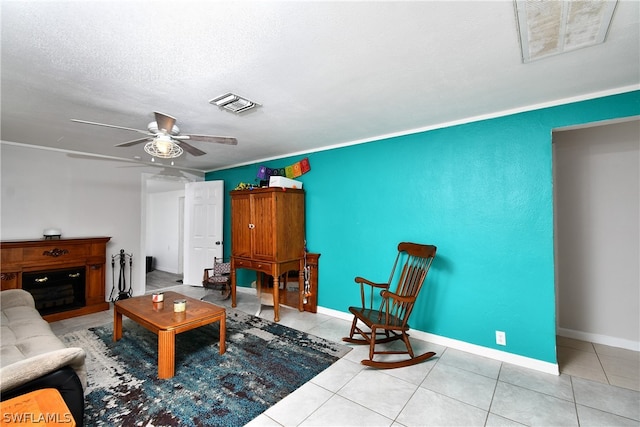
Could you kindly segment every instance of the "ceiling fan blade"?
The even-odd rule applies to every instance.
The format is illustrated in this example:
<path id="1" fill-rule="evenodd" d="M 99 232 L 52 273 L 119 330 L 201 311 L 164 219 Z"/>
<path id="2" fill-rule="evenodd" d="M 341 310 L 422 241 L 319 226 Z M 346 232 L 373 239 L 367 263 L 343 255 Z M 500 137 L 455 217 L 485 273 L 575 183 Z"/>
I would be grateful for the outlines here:
<path id="1" fill-rule="evenodd" d="M 145 134 L 149 134 L 149 132 L 145 130 L 143 130 L 131 128 L 121 126 L 106 124 L 88 121 L 75 119 L 70 119 L 71 121 L 84 124 L 94 125 L 112 128 L 121 129 L 131 131 L 133 131 Z"/>
<path id="2" fill-rule="evenodd" d="M 154 112 L 157 126 L 160 131 L 164 130 L 167 133 L 171 133 L 176 121 L 176 118 L 163 113 L 158 112 Z"/>
<path id="3" fill-rule="evenodd" d="M 186 135 L 182 135 L 187 137 L 191 140 L 196 141 L 224 144 L 231 145 L 237 145 L 237 139 L 232 137 L 213 136 L 207 135 L 203 135 L 190 134 Z"/>
<path id="4" fill-rule="evenodd" d="M 146 138 L 142 138 L 126 142 L 114 145 L 116 146 L 114 147 L 126 147 L 131 146 L 144 142 L 148 141 L 152 139 L 151 137 L 144 137 Z"/>
<path id="5" fill-rule="evenodd" d="M 207 153 L 189 144 L 185 141 L 179 141 L 178 143 L 180 147 L 184 149 L 184 151 L 185 151 L 194 156 L 199 156 L 204 155 Z"/>

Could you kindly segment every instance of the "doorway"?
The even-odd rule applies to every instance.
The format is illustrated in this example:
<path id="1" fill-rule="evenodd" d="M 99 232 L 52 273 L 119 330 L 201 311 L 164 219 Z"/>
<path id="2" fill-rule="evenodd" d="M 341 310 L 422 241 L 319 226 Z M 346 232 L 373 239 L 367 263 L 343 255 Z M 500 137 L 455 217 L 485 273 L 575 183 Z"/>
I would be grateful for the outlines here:
<path id="1" fill-rule="evenodd" d="M 145 292 L 161 289 L 181 284 L 183 272 L 184 210 L 184 192 L 185 184 L 192 181 L 184 177 L 157 175 L 148 175 L 143 178 L 144 191 L 143 230 L 142 249 L 145 256 Z"/>
<path id="2" fill-rule="evenodd" d="M 603 357 L 597 350 L 615 348 L 621 353 L 640 351 L 640 327 L 637 320 L 640 315 L 640 253 L 639 246 L 640 200 L 639 168 L 640 162 L 640 121 L 636 118 L 629 121 L 605 124 L 584 128 L 556 130 L 553 134 L 554 197 L 556 294 L 556 311 L 558 343 L 558 361 L 561 372 L 584 377 L 598 375 L 602 378 L 588 377 L 593 380 L 608 378 Z M 586 368 L 591 367 L 579 375 L 571 369 Z"/>

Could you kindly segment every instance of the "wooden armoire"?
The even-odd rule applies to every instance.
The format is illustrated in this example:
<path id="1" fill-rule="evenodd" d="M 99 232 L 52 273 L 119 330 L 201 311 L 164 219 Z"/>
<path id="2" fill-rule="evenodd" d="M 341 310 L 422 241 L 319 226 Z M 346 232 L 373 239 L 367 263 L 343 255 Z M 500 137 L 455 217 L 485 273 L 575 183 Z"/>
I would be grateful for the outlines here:
<path id="1" fill-rule="evenodd" d="M 236 269 L 250 269 L 273 277 L 273 294 L 274 320 L 279 322 L 279 281 L 284 274 L 290 271 L 299 271 L 300 295 L 298 306 L 299 310 L 303 311 L 302 284 L 304 280 L 305 220 L 305 195 L 304 190 L 276 187 L 248 190 L 239 190 L 231 191 L 231 270 L 232 306 L 236 308 Z"/>

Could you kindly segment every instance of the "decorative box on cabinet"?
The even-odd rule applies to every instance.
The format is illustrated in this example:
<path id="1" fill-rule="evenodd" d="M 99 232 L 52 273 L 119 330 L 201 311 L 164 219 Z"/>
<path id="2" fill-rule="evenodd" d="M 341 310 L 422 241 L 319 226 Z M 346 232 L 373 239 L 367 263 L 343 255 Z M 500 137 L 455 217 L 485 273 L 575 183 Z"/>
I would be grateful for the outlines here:
<path id="1" fill-rule="evenodd" d="M 253 270 L 273 277 L 274 282 L 273 291 L 274 320 L 279 322 L 279 282 L 282 275 L 290 271 L 298 271 L 300 285 L 304 280 L 305 212 L 304 191 L 300 189 L 285 189 L 277 187 L 231 191 L 231 266 L 232 306 L 236 307 L 236 270 L 240 268 Z M 303 299 L 301 294 L 298 303 L 299 310 L 303 311 Z M 299 292 L 303 291 L 302 285 Z"/>
<path id="2" fill-rule="evenodd" d="M 85 273 L 84 306 L 82 307 L 43 316 L 46 321 L 54 321 L 109 309 L 109 303 L 105 301 L 106 259 L 106 245 L 111 237 L 92 237 L 88 238 L 50 239 L 4 241 L 0 242 L 0 268 L 1 272 L 0 285 L 2 290 L 23 287 L 23 273 L 45 272 L 54 272 L 69 268 L 83 268 Z"/>

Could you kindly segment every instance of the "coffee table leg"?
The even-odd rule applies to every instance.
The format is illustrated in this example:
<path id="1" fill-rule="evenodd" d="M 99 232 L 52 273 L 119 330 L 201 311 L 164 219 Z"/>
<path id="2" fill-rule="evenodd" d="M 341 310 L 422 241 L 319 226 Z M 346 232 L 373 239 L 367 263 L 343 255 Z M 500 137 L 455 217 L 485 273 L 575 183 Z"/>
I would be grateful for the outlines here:
<path id="1" fill-rule="evenodd" d="M 219 336 L 220 334 L 219 354 L 221 355 L 225 353 L 226 349 L 226 312 L 220 319 L 220 331 Z"/>
<path id="2" fill-rule="evenodd" d="M 113 341 L 118 341 L 122 336 L 122 313 L 118 312 L 117 308 L 114 307 L 114 316 L 113 337 Z"/>
<path id="3" fill-rule="evenodd" d="M 165 379 L 173 377 L 175 372 L 175 331 L 158 331 L 158 379 Z"/>

